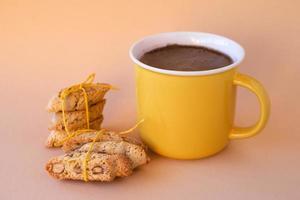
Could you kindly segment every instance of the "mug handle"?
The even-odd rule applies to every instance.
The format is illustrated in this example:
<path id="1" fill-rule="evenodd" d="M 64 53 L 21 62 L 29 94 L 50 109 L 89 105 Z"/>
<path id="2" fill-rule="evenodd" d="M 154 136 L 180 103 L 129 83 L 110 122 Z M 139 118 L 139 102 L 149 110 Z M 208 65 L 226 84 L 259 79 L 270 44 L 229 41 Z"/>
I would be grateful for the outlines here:
<path id="1" fill-rule="evenodd" d="M 247 138 L 255 135 L 261 131 L 265 126 L 270 114 L 270 101 L 268 96 L 265 90 L 261 84 L 255 79 L 247 75 L 237 73 L 234 78 L 233 84 L 235 85 L 244 87 L 248 89 L 256 95 L 259 101 L 260 105 L 260 117 L 258 121 L 255 125 L 248 127 L 234 127 L 229 135 L 229 139 L 234 139 Z"/>

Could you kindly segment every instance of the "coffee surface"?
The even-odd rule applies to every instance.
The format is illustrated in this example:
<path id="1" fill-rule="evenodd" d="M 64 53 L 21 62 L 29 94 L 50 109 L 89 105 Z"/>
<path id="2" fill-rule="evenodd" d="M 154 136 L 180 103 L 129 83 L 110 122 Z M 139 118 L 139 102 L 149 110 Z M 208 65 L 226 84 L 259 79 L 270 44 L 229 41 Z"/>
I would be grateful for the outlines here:
<path id="1" fill-rule="evenodd" d="M 194 71 L 209 70 L 218 68 L 223 67 L 229 65 L 233 63 L 232 59 L 228 56 L 220 52 L 200 46 L 191 46 L 172 44 L 173 45 L 168 45 L 164 47 L 158 48 L 145 53 L 140 59 L 141 62 L 153 67 L 169 70 L 182 71 Z"/>

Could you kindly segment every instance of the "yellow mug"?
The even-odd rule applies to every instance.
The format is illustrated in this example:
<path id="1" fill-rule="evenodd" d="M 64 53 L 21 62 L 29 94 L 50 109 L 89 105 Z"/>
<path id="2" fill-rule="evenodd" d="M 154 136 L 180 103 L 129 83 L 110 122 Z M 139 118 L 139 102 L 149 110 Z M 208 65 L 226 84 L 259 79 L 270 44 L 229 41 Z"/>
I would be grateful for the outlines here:
<path id="1" fill-rule="evenodd" d="M 138 109 L 138 118 L 144 120 L 140 127 L 140 133 L 143 140 L 154 152 L 167 157 L 178 159 L 196 159 L 212 155 L 222 150 L 228 144 L 231 139 L 246 138 L 253 136 L 263 129 L 268 119 L 270 111 L 270 102 L 267 93 L 261 84 L 253 78 L 237 72 L 237 68 L 240 64 L 244 57 L 244 50 L 239 44 L 225 37 L 213 34 L 197 32 L 169 32 L 146 37 L 135 43 L 131 48 L 129 54 L 132 60 L 135 64 L 136 78 L 136 86 Z M 203 46 L 220 51 L 230 56 L 234 62 L 230 65 L 216 69 L 201 71 L 179 71 L 159 69 L 145 64 L 138 60 L 144 53 L 154 49 L 168 45 L 169 44 L 195 45 Z M 260 103 L 260 117 L 257 123 L 250 127 L 239 128 L 233 125 L 235 109 L 236 93 L 236 86 L 241 86 L 246 88 L 253 92 L 257 97 Z"/>

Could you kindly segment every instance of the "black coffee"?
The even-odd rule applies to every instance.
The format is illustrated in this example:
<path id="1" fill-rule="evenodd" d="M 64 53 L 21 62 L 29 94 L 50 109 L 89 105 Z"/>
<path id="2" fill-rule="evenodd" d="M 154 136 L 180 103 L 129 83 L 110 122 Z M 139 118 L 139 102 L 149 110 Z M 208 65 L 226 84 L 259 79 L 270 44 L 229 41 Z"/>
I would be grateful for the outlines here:
<path id="1" fill-rule="evenodd" d="M 232 64 L 233 60 L 228 56 L 220 52 L 205 47 L 199 46 L 192 46 L 172 44 L 164 47 L 155 49 L 148 52 L 143 55 L 140 59 L 140 61 L 146 64 L 154 67 L 168 70 L 185 71 L 194 71 L 209 70 L 223 67 Z"/>

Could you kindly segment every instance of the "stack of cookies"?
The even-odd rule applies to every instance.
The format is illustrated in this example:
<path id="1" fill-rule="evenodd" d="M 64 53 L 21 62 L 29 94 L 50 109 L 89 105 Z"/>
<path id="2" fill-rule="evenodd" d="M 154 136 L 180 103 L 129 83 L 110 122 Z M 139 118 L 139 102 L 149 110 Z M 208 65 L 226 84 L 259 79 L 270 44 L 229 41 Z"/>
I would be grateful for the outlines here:
<path id="1" fill-rule="evenodd" d="M 111 181 L 118 177 L 125 177 L 131 175 L 134 169 L 149 162 L 149 158 L 146 153 L 146 147 L 139 141 L 127 135 L 123 135 L 115 132 L 104 130 L 101 135 L 97 138 L 97 131 L 87 131 L 67 141 L 63 144 L 63 149 L 67 154 L 50 159 L 46 165 L 46 170 L 50 176 L 59 179 L 93 181 Z M 89 158 L 86 164 L 85 163 L 87 157 Z M 86 172 L 86 177 L 84 176 L 84 172 Z"/>
<path id="2" fill-rule="evenodd" d="M 103 119 L 103 115 L 102 114 L 105 103 L 104 96 L 110 88 L 111 86 L 107 84 L 99 83 L 95 83 L 82 86 L 86 92 L 88 109 L 88 115 L 87 113 L 86 104 L 84 96 L 82 93 L 82 90 L 78 90 L 69 94 L 64 100 L 64 118 L 63 116 L 61 92 L 67 90 L 65 89 L 62 90 L 50 100 L 47 106 L 47 111 L 52 114 L 51 121 L 49 129 L 50 130 L 50 134 L 46 142 L 46 147 L 57 147 L 61 144 L 56 140 L 60 140 L 64 138 L 70 133 L 79 130 L 83 129 L 87 129 L 100 130 Z M 87 114 L 89 120 L 87 122 Z"/>
<path id="3" fill-rule="evenodd" d="M 131 131 L 137 127 L 139 123 L 129 130 L 117 133 L 100 128 L 103 118 L 102 112 L 105 102 L 104 96 L 111 87 L 109 84 L 92 83 L 95 75 L 91 75 L 85 82 L 70 87 L 62 90 L 48 102 L 47 110 L 52 114 L 51 124 L 49 128 L 51 132 L 47 139 L 46 147 L 61 147 L 65 154 L 51 159 L 46 163 L 46 170 L 50 176 L 59 179 L 79 180 L 90 181 L 111 181 L 118 177 L 125 177 L 130 175 L 136 167 L 146 164 L 149 160 L 146 150 L 146 146 L 141 142 L 128 135 Z"/>

